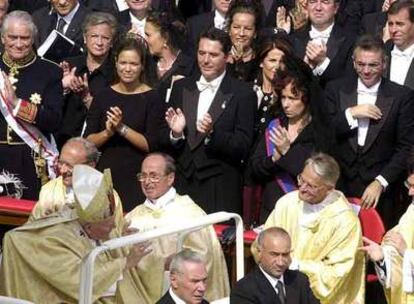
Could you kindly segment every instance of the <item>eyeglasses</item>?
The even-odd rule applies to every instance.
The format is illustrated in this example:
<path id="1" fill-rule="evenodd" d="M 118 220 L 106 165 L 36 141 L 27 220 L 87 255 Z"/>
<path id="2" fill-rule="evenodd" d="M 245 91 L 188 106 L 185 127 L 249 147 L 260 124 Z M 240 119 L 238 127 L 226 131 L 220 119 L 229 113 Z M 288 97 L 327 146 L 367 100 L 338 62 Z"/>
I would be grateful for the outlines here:
<path id="1" fill-rule="evenodd" d="M 414 184 L 412 184 L 407 180 L 404 181 L 404 186 L 409 190 L 414 187 Z"/>
<path id="2" fill-rule="evenodd" d="M 137 176 L 138 181 L 140 182 L 144 182 L 147 180 L 151 183 L 156 183 L 160 182 L 160 180 L 164 177 L 168 175 L 165 175 L 151 174 L 142 173 L 138 173 Z"/>
<path id="3" fill-rule="evenodd" d="M 313 185 L 305 181 L 304 180 L 301 175 L 300 173 L 297 177 L 297 182 L 299 187 L 303 186 L 308 188 L 308 189 L 311 193 L 315 193 L 324 185 L 318 185 L 320 186 Z"/>
<path id="4" fill-rule="evenodd" d="M 354 61 L 355 65 L 357 70 L 362 70 L 366 67 L 369 69 L 367 70 L 373 71 L 377 70 L 381 67 L 382 63 L 379 62 L 367 63 L 362 62 L 358 61 Z"/>

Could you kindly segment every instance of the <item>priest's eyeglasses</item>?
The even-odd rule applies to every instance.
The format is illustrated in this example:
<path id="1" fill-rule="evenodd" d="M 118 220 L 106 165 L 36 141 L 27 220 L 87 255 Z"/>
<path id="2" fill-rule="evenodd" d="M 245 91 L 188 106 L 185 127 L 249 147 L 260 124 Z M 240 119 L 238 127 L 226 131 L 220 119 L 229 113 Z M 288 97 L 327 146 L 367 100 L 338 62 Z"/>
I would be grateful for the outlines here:
<path id="1" fill-rule="evenodd" d="M 318 185 L 320 186 L 314 185 L 313 185 L 305 181 L 304 180 L 301 175 L 300 173 L 297 177 L 297 182 L 299 187 L 303 187 L 301 186 L 307 187 L 310 192 L 315 193 L 324 185 Z"/>
<path id="2" fill-rule="evenodd" d="M 140 182 L 144 182 L 147 180 L 152 183 L 156 183 L 160 182 L 161 179 L 167 175 L 150 174 L 142 173 L 138 173 L 137 176 L 138 181 Z"/>

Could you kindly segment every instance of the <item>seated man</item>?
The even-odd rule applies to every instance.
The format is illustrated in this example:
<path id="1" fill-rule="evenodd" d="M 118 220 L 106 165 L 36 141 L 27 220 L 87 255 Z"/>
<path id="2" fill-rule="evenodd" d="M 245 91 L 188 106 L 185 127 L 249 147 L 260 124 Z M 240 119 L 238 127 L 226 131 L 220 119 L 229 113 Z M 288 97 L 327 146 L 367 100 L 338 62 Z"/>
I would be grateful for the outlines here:
<path id="1" fill-rule="evenodd" d="M 289 235 L 284 229 L 277 227 L 271 227 L 261 232 L 258 238 L 258 265 L 248 274 L 236 284 L 231 293 L 230 302 L 240 304 L 270 304 L 277 303 L 281 304 L 290 303 L 302 304 L 309 303 L 319 303 L 312 293 L 307 276 L 298 271 L 288 270 L 291 260 L 291 240 Z"/>
<path id="2" fill-rule="evenodd" d="M 78 165 L 74 168 L 73 177 L 73 187 L 75 199 L 75 209 L 63 208 L 60 213 L 55 215 L 26 224 L 7 233 L 3 241 L 3 256 L 0 269 L 0 294 L 28 300 L 37 303 L 74 303 L 79 301 L 79 289 L 82 260 L 99 242 L 107 240 L 115 224 L 116 212 L 113 196 L 112 182 L 109 170 L 102 174 L 89 166 Z M 115 257 L 114 253 L 101 254 L 97 258 L 94 266 L 93 289 L 93 303 L 122 303 L 114 298 L 122 295 L 117 287 L 118 282 L 122 279 L 124 270 L 136 265 L 142 257 L 149 252 L 147 244 L 141 244 L 132 247 L 129 253 L 125 257 L 121 255 Z"/>
<path id="3" fill-rule="evenodd" d="M 408 208 L 406 212 L 400 219 L 398 225 L 385 234 L 382 246 L 366 238 L 363 239 L 367 244 L 361 249 L 366 251 L 371 259 L 376 262 L 376 268 L 380 281 L 384 286 L 385 295 L 389 304 L 399 304 L 414 303 L 413 273 L 414 265 L 414 245 L 413 241 L 414 235 L 414 200 Z M 409 163 L 409 175 L 405 183 L 410 197 L 414 197 L 414 160 Z"/>
<path id="4" fill-rule="evenodd" d="M 169 290 L 156 304 L 178 304 L 182 303 L 189 304 L 208 304 L 209 302 L 203 299 L 207 286 L 207 278 L 208 276 L 205 259 L 199 254 L 189 249 L 185 249 L 175 255 L 170 264 L 170 276 L 171 286 Z"/>
<path id="5" fill-rule="evenodd" d="M 299 190 L 288 193 L 277 202 L 274 210 L 265 223 L 265 228 L 277 226 L 285 229 L 292 238 L 293 261 L 289 269 L 297 269 L 304 273 L 308 276 L 313 293 L 319 299 L 322 304 L 337 304 L 364 303 L 365 267 L 364 257 L 357 249 L 362 243 L 362 237 L 360 224 L 358 219 L 347 200 L 341 192 L 334 189 L 340 173 L 338 163 L 331 157 L 325 154 L 319 153 L 308 159 L 302 172 L 298 177 Z"/>
<path id="6" fill-rule="evenodd" d="M 99 153 L 95 145 L 82 137 L 69 139 L 62 148 L 57 165 L 59 177 L 50 181 L 42 187 L 39 195 L 39 199 L 32 211 L 31 220 L 42 218 L 48 214 L 58 210 L 65 204 L 70 204 L 71 206 L 74 202 L 74 198 L 72 186 L 72 175 L 74 166 L 80 164 L 85 164 L 94 168 L 95 167 L 99 157 Z"/>
<path id="7" fill-rule="evenodd" d="M 206 215 L 204 211 L 187 196 L 178 195 L 173 185 L 175 177 L 175 167 L 174 160 L 168 155 L 158 153 L 148 154 L 141 165 L 141 172 L 138 176 L 144 194 L 148 199 L 125 216 L 131 222 L 131 226 L 142 232 L 202 217 Z M 141 298 L 146 303 L 154 303 L 163 296 L 165 264 L 169 257 L 177 251 L 178 235 L 170 235 L 152 240 L 153 252 L 141 261 L 140 265 L 127 273 L 132 277 L 127 283 L 132 282 L 133 278 L 140 277 L 141 286 L 135 286 L 137 296 L 124 302 L 132 303 L 137 298 Z M 209 275 L 207 282 L 206 298 L 210 301 L 229 296 L 229 283 L 227 269 L 222 250 L 213 227 L 208 227 L 189 234 L 184 240 L 183 247 L 191 249 L 204 255 L 207 260 L 207 268 Z"/>

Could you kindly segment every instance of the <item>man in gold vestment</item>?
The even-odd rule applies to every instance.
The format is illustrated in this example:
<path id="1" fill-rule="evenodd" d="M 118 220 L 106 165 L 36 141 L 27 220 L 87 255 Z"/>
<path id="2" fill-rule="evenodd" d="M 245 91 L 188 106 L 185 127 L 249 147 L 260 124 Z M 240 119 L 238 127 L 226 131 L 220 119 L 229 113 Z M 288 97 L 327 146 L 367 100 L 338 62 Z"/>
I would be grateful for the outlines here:
<path id="1" fill-rule="evenodd" d="M 205 212 L 186 195 L 182 196 L 177 194 L 173 186 L 175 175 L 175 169 L 174 160 L 166 154 L 156 153 L 147 156 L 142 164 L 141 173 L 137 176 L 147 200 L 126 215 L 126 220 L 131 221 L 131 227 L 138 228 L 141 232 L 204 216 Z M 166 267 L 165 263 L 171 255 L 177 253 L 178 235 L 173 235 L 152 240 L 152 253 L 143 258 L 139 265 L 128 272 L 132 279 L 120 284 L 121 291 L 126 284 L 134 281 L 140 284 L 135 286 L 136 292 L 136 298 L 142 299 L 143 303 L 151 304 L 156 303 L 167 290 L 169 286 L 164 284 L 165 272 Z M 206 256 L 208 276 L 205 298 L 210 301 L 229 296 L 229 285 L 227 269 L 222 250 L 213 227 L 208 227 L 192 233 L 184 239 L 183 248 L 188 248 Z M 128 300 L 124 301 L 132 304 L 134 299 Z"/>
<path id="2" fill-rule="evenodd" d="M 363 249 L 375 263 L 377 273 L 380 281 L 383 285 L 388 304 L 403 304 L 414 303 L 414 201 L 412 201 L 404 215 L 400 219 L 398 224 L 388 232 L 384 237 L 381 246 L 366 238 L 363 239 L 366 245 Z M 409 162 L 409 175 L 405 183 L 410 197 L 414 197 L 414 158 Z"/>
<path id="3" fill-rule="evenodd" d="M 75 199 L 75 209 L 68 208 L 65 204 L 58 212 L 44 218 L 28 223 L 9 232 L 5 236 L 3 243 L 3 256 L 0 271 L 0 294 L 28 300 L 38 304 L 78 303 L 79 297 L 81 263 L 84 257 L 100 242 L 107 240 L 116 223 L 115 218 L 119 209 L 116 208 L 109 170 L 103 174 L 86 165 L 76 165 L 73 171 L 73 188 Z M 130 248 L 130 252 L 125 256 L 112 253 L 98 256 L 94 268 L 93 303 L 122 303 L 118 298 L 122 295 L 116 286 L 123 278 L 123 274 L 125 269 L 135 266 L 143 256 L 149 252 L 145 244 L 139 244 Z"/>
<path id="4" fill-rule="evenodd" d="M 292 262 L 290 269 L 301 271 L 308 276 L 312 291 L 322 304 L 364 304 L 365 272 L 365 266 L 364 255 L 357 250 L 362 243 L 362 235 L 359 220 L 344 195 L 334 188 L 339 177 L 339 166 L 333 158 L 325 154 L 318 154 L 308 159 L 302 172 L 298 177 L 299 190 L 288 193 L 277 202 L 275 208 L 265 223 L 265 228 L 277 226 L 283 228 L 288 231 L 292 239 Z M 253 244 L 253 252 L 257 245 Z"/>

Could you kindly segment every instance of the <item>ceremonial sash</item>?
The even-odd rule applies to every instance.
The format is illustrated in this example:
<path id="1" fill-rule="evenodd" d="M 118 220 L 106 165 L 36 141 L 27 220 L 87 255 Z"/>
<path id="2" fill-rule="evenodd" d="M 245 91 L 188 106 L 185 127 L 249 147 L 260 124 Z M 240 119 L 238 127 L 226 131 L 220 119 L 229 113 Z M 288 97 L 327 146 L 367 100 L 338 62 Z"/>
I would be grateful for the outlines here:
<path id="1" fill-rule="evenodd" d="M 48 174 L 50 179 L 56 178 L 55 163 L 59 154 L 53 136 L 51 136 L 51 142 L 36 127 L 13 116 L 13 111 L 10 101 L 9 103 L 4 93 L 5 89 L 4 78 L 0 72 L 0 110 L 8 124 L 19 137 L 36 153 L 46 160 L 48 169 Z M 40 145 L 38 144 L 40 139 Z"/>
<path id="2" fill-rule="evenodd" d="M 295 181 L 292 178 L 289 174 L 283 171 L 280 171 L 275 177 L 275 179 L 277 183 L 285 194 L 286 193 L 293 191 L 297 189 Z M 276 148 L 275 144 L 271 141 L 270 136 L 270 130 L 274 128 L 277 128 L 280 124 L 281 126 L 280 119 L 278 118 L 274 118 L 268 125 L 268 126 L 265 131 L 265 137 L 267 156 L 272 156 L 273 154 L 274 149 Z"/>

